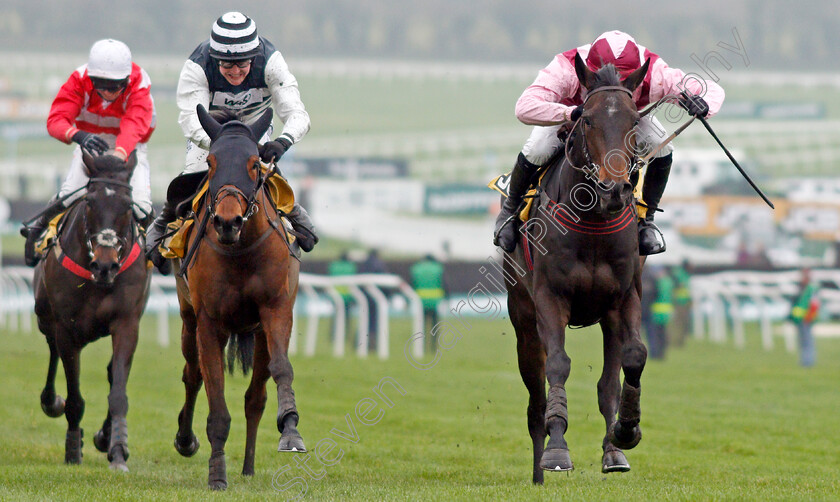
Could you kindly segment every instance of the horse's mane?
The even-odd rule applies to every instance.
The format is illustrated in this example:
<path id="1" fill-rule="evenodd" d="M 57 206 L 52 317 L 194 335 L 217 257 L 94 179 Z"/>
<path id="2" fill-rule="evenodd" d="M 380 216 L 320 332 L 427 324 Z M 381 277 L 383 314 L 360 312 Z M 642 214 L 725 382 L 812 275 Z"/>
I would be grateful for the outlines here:
<path id="1" fill-rule="evenodd" d="M 621 85 L 621 75 L 616 67 L 611 63 L 603 66 L 595 72 L 596 76 L 594 83 L 589 91 L 605 86 L 617 86 Z"/>
<path id="2" fill-rule="evenodd" d="M 113 155 L 103 155 L 92 158 L 92 165 L 87 165 L 91 178 L 102 177 L 115 177 L 127 172 L 126 167 L 126 162 Z"/>

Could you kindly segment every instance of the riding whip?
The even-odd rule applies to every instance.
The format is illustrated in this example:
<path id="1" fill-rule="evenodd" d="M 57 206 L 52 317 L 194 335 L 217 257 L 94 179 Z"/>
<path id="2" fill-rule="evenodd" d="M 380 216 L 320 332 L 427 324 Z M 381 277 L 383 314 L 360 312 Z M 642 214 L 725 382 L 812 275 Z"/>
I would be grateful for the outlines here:
<path id="1" fill-rule="evenodd" d="M 677 129 L 655 148 L 641 159 L 640 160 L 640 164 L 646 164 L 653 157 L 663 148 L 685 130 L 693 121 L 695 117 L 692 116 L 692 118 L 686 122 Z"/>
<path id="2" fill-rule="evenodd" d="M 750 185 L 771 208 L 775 209 L 774 205 L 758 187 L 743 169 L 724 145 L 703 117 L 697 117 L 722 149 L 729 159 L 734 165 Z"/>

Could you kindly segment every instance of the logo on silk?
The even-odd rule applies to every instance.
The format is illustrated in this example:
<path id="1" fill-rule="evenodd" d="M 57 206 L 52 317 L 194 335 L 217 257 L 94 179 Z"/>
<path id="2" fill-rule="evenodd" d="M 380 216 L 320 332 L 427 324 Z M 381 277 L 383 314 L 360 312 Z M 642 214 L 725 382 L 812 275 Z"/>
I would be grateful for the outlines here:
<path id="1" fill-rule="evenodd" d="M 215 107 L 231 109 L 241 109 L 252 106 L 263 101 L 264 96 L 260 89 L 251 89 L 236 94 L 225 92 L 216 92 L 213 97 L 211 105 Z"/>

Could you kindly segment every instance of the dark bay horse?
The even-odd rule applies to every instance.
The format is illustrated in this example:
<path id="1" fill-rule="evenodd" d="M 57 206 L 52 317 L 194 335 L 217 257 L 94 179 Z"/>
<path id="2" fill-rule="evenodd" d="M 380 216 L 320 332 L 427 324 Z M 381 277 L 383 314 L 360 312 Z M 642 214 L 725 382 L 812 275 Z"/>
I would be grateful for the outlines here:
<path id="1" fill-rule="evenodd" d="M 86 194 L 71 207 L 62 221 L 58 241 L 38 264 L 34 274 L 35 311 L 39 328 L 45 336 L 50 350 L 49 370 L 45 387 L 41 395 L 41 408 L 50 417 L 65 415 L 68 423 L 65 446 L 65 463 L 81 464 L 83 430 L 79 427 L 86 406 L 79 389 L 80 352 L 89 342 L 111 335 L 113 354 L 107 368 L 110 387 L 108 412 L 102 427 L 94 437 L 95 448 L 108 454 L 111 469 L 127 471 L 126 462 L 129 456 L 126 418 L 128 407 L 126 387 L 133 356 L 138 341 L 139 323 L 148 298 L 151 274 L 142 252 L 144 241 L 133 216 L 130 180 L 136 163 L 135 154 L 124 162 L 113 156 L 92 157 L 85 153 L 83 159 L 90 180 L 86 188 Z M 56 395 L 54 384 L 59 356 L 63 364 L 67 383 L 67 401 Z"/>
<path id="2" fill-rule="evenodd" d="M 175 447 L 183 456 L 192 456 L 199 446 L 192 429 L 195 401 L 203 380 L 210 405 L 206 431 L 211 447 L 208 482 L 210 489 L 224 490 L 227 486 L 227 479 L 224 448 L 229 432 L 231 419 L 224 397 L 224 352 L 230 338 L 239 346 L 250 338 L 253 356 L 245 349 L 241 359 L 246 366 L 253 361 L 252 379 L 245 396 L 247 431 L 243 475 L 253 475 L 257 429 L 266 404 L 266 383 L 270 376 L 276 382 L 278 403 L 277 426 L 281 436 L 278 451 L 305 452 L 304 442 L 297 430 L 298 416 L 292 387 L 293 371 L 287 353 L 292 325 L 293 309 L 298 287 L 299 263 L 293 256 L 277 209 L 265 189 L 257 142 L 272 121 L 270 108 L 252 127 L 232 119 L 222 124 L 199 106 L 198 113 L 201 124 L 211 139 L 208 176 L 210 184 L 195 217 L 202 222 L 188 237 L 189 252 L 179 266 L 186 279 L 179 278 L 178 291 L 182 321 L 182 351 L 186 361 L 183 376 L 187 398 L 179 416 Z"/>
<path id="3" fill-rule="evenodd" d="M 543 470 L 566 471 L 574 468 L 564 436 L 568 426 L 566 383 L 572 363 L 564 348 L 566 326 L 586 326 L 599 322 L 603 333 L 604 368 L 597 387 L 599 407 L 607 425 L 603 445 L 602 472 L 627 471 L 630 467 L 620 448 L 632 448 L 640 441 L 640 379 L 646 359 L 646 349 L 640 338 L 641 266 L 630 172 L 635 165 L 635 139 L 633 131 L 640 117 L 631 95 L 644 79 L 648 63 L 622 80 L 614 66 L 608 64 L 595 73 L 577 56 L 575 66 L 580 85 L 588 91 L 582 116 L 574 125 L 563 150 L 545 176 L 529 221 L 522 228 L 522 241 L 514 253 L 504 256 L 509 313 L 517 336 L 518 365 L 530 397 L 527 411 L 528 427 L 533 444 L 533 483 L 543 483 Z M 624 376 L 623 388 L 619 379 L 622 369 Z M 550 385 L 546 397 L 545 381 Z"/>

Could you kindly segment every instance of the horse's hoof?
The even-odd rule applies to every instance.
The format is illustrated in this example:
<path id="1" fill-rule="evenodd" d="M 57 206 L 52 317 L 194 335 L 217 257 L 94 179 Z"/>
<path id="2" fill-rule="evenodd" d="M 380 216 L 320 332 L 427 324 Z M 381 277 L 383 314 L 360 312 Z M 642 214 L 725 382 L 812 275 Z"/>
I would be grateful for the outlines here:
<path id="1" fill-rule="evenodd" d="M 623 452 L 616 450 L 609 451 L 605 451 L 603 456 L 602 465 L 602 473 L 619 472 L 626 472 L 631 470 L 630 466 Z"/>
<path id="2" fill-rule="evenodd" d="M 279 442 L 278 449 L 279 452 L 297 452 L 302 453 L 307 451 L 304 444 L 301 435 L 295 431 L 293 432 L 287 432 L 282 434 Z"/>
<path id="3" fill-rule="evenodd" d="M 119 461 L 115 460 L 110 463 L 109 466 L 110 469 L 115 472 L 129 472 L 129 468 L 128 467 L 124 461 Z"/>
<path id="4" fill-rule="evenodd" d="M 182 437 L 176 434 L 174 445 L 179 454 L 185 457 L 191 457 L 198 451 L 200 444 L 196 436 L 192 434 L 184 441 Z"/>
<path id="5" fill-rule="evenodd" d="M 546 471 L 557 472 L 571 471 L 573 468 L 573 464 L 569 454 L 569 450 L 565 449 L 546 449 L 543 454 L 540 463 L 540 468 Z"/>
<path id="6" fill-rule="evenodd" d="M 218 491 L 223 491 L 227 489 L 228 484 L 226 481 L 222 480 L 214 480 L 216 481 L 212 481 L 208 482 L 208 486 L 211 490 Z"/>
<path id="7" fill-rule="evenodd" d="M 56 395 L 53 403 L 48 405 L 41 401 L 41 407 L 43 411 L 48 417 L 55 418 L 59 417 L 63 415 L 65 410 L 65 401 L 60 395 Z"/>
<path id="8" fill-rule="evenodd" d="M 82 428 L 74 431 L 67 431 L 65 443 L 65 464 L 81 464 L 82 462 L 83 433 Z"/>
<path id="9" fill-rule="evenodd" d="M 609 437 L 611 444 L 620 449 L 632 449 L 641 441 L 642 435 L 639 425 L 635 425 L 632 429 L 628 430 L 624 427 L 622 427 L 620 422 L 616 421 L 611 425 Z"/>
<path id="10" fill-rule="evenodd" d="M 110 438 L 108 434 L 101 429 L 95 434 L 93 441 L 95 447 L 99 452 L 107 453 L 110 442 Z"/>

